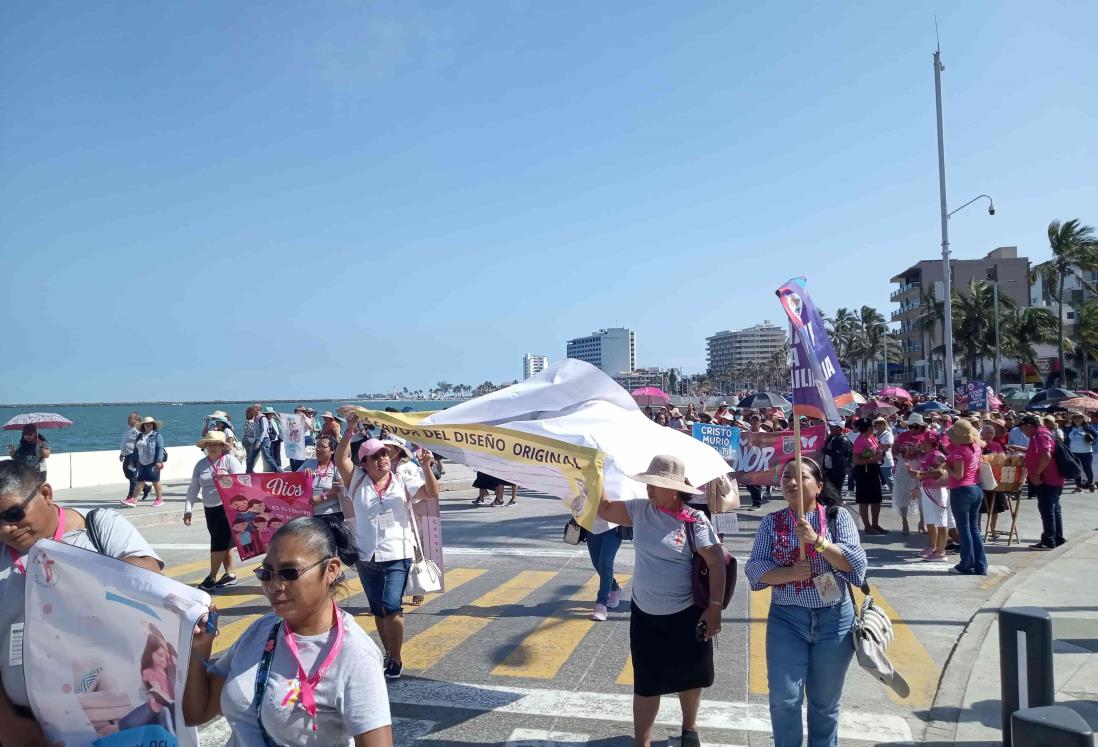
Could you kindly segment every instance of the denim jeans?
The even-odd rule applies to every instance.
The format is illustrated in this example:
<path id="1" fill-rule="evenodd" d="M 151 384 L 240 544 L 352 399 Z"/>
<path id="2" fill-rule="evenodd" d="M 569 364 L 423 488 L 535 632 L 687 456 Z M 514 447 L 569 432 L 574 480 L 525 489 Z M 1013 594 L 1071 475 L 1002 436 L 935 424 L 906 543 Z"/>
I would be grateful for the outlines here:
<path id="1" fill-rule="evenodd" d="M 1041 536 L 1041 544 L 1052 547 L 1064 542 L 1060 499 L 1063 487 L 1044 484 L 1036 486 L 1039 513 L 1041 517 L 1043 530 Z"/>
<path id="2" fill-rule="evenodd" d="M 593 567 L 599 575 L 600 583 L 596 600 L 598 604 L 606 605 L 611 591 L 618 591 L 620 587 L 614 577 L 614 562 L 622 541 L 620 531 L 616 528 L 599 534 L 587 533 L 587 546 Z"/>
<path id="3" fill-rule="evenodd" d="M 1082 467 L 1082 472 L 1079 477 L 1075 478 L 1076 487 L 1088 487 L 1094 484 L 1093 469 L 1093 452 L 1085 452 L 1083 453 L 1074 453 L 1074 456 L 1079 459 Z"/>
<path id="4" fill-rule="evenodd" d="M 380 618 L 403 613 L 402 600 L 407 583 L 408 573 L 412 563 L 411 558 L 388 561 L 360 561 L 356 567 L 360 579 L 372 614 L 376 617 Z"/>
<path id="5" fill-rule="evenodd" d="M 815 609 L 788 605 L 771 604 L 766 629 L 766 649 L 770 715 L 775 747 L 800 747 L 803 742 L 802 703 L 807 693 L 808 747 L 832 747 L 838 744 L 838 719 L 845 675 L 854 653 L 852 630 L 854 615 L 849 599 L 845 599 L 834 606 Z"/>
<path id="6" fill-rule="evenodd" d="M 882 485 L 892 492 L 894 485 L 894 480 L 893 476 L 894 466 L 890 465 L 880 464 L 880 477 Z"/>
<path id="7" fill-rule="evenodd" d="M 283 472 L 282 468 L 275 462 L 270 447 L 270 442 L 265 441 L 258 445 L 254 445 L 247 455 L 247 459 L 246 472 L 250 474 L 254 472 L 255 463 L 261 453 L 266 467 L 269 472 Z"/>
<path id="8" fill-rule="evenodd" d="M 987 574 L 987 562 L 982 540 L 980 526 L 980 509 L 983 499 L 983 491 L 978 484 L 950 489 L 950 508 L 955 520 L 959 536 L 960 550 L 960 558 L 957 568 L 961 573 L 983 575 Z"/>

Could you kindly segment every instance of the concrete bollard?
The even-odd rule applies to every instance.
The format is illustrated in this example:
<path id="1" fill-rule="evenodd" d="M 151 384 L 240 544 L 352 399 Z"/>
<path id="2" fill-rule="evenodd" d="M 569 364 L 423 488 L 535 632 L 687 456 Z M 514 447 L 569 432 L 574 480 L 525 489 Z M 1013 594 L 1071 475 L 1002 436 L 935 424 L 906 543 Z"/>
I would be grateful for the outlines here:
<path id="1" fill-rule="evenodd" d="M 1012 747 L 1011 732 L 1012 716 L 1016 711 L 1053 705 L 1055 694 L 1053 671 L 1053 643 L 1051 618 L 1046 610 L 1034 607 L 1003 608 L 999 613 L 999 641 L 1002 712 L 1002 730 L 1004 747 Z"/>
<path id="2" fill-rule="evenodd" d="M 1075 711 L 1065 706 L 1047 706 L 1020 710 L 1011 715 L 1011 734 L 1013 747 L 1095 747 L 1093 732 L 1088 723 Z"/>

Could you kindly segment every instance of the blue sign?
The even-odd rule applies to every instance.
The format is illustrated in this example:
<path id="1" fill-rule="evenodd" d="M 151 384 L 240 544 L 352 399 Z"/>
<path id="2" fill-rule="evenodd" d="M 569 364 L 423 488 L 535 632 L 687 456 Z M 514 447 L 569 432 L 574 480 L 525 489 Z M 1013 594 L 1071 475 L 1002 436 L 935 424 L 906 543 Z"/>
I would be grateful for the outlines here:
<path id="1" fill-rule="evenodd" d="M 700 423 L 694 423 L 692 437 L 714 448 L 733 468 L 738 460 L 740 439 L 740 429 L 730 426 Z"/>
<path id="2" fill-rule="evenodd" d="M 987 393 L 988 387 L 986 383 L 981 381 L 974 381 L 967 384 L 968 404 L 969 411 L 980 411 L 988 409 L 988 400 Z"/>

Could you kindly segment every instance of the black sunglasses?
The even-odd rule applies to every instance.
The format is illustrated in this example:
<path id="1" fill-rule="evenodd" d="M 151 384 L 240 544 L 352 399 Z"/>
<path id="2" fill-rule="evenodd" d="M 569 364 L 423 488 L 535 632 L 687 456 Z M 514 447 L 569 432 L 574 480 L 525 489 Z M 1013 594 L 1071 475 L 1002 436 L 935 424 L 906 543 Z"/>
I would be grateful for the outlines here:
<path id="1" fill-rule="evenodd" d="M 378 460 L 382 458 L 390 458 L 390 453 L 386 450 L 382 450 L 368 456 L 369 459 Z"/>
<path id="2" fill-rule="evenodd" d="M 0 513 L 0 523 L 14 524 L 23 520 L 26 515 L 26 508 L 33 499 L 40 493 L 40 489 L 44 482 L 36 482 L 31 493 L 19 504 L 9 508 Z"/>
<path id="3" fill-rule="evenodd" d="M 274 570 L 261 566 L 254 569 L 254 573 L 260 582 L 269 582 L 276 576 L 286 582 L 292 582 L 296 581 L 307 571 L 330 560 L 332 558 L 323 558 L 315 563 L 306 567 L 301 569 L 293 567 Z"/>

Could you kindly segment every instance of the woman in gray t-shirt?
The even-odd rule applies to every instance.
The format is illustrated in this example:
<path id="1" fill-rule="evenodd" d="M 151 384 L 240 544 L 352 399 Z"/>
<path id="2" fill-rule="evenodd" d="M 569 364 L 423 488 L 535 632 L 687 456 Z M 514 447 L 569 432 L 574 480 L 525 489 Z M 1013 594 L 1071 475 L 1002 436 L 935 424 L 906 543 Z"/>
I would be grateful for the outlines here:
<path id="1" fill-rule="evenodd" d="M 700 746 L 696 723 L 702 689 L 711 685 L 714 678 L 712 638 L 720 632 L 725 573 L 723 551 L 712 527 L 704 515 L 685 506 L 690 497 L 701 492 L 685 480 L 685 465 L 676 457 L 663 455 L 654 457 L 647 471 L 631 478 L 647 484 L 647 500 L 610 501 L 604 496 L 599 506 L 599 516 L 607 521 L 633 528 L 635 557 L 630 624 L 630 646 L 634 670 L 634 716 L 636 745 L 649 746 L 662 694 L 678 693 L 683 717 L 682 747 Z M 695 606 L 691 585 L 692 557 L 687 532 L 692 534 L 694 547 L 708 564 L 712 602 L 705 610 Z"/>

